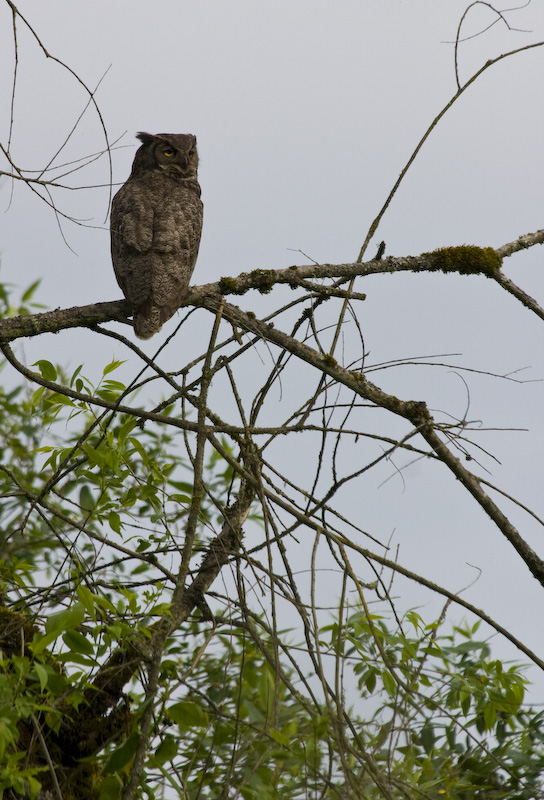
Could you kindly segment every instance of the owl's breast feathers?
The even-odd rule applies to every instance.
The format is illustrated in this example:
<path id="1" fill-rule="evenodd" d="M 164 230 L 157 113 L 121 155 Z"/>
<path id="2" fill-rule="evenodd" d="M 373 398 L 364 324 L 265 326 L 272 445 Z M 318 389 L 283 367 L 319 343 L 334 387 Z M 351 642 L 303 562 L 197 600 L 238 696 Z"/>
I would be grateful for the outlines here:
<path id="1" fill-rule="evenodd" d="M 145 180 L 133 180 L 126 183 L 113 198 L 111 216 L 112 255 L 115 259 L 115 250 L 129 247 L 141 252 L 160 247 L 159 240 L 164 240 L 164 231 L 172 234 L 176 231 L 187 234 L 193 233 L 193 226 L 201 227 L 203 206 L 200 197 L 200 187 L 197 181 L 192 180 L 182 183 L 176 180 L 166 181 L 160 175 L 160 180 L 150 181 L 148 176 Z"/>

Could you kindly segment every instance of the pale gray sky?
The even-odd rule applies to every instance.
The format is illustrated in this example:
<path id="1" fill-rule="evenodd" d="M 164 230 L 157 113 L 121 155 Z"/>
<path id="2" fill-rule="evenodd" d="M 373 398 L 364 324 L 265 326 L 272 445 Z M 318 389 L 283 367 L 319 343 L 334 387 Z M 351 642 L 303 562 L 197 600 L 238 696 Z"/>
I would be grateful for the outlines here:
<path id="1" fill-rule="evenodd" d="M 198 136 L 205 217 L 202 245 L 193 283 L 205 283 L 252 269 L 306 263 L 298 248 L 318 262 L 354 261 L 371 222 L 422 133 L 456 89 L 452 43 L 466 0 L 347 0 L 323 1 L 167 0 L 152 5 L 142 0 L 61 1 L 20 0 L 19 7 L 51 53 L 66 63 L 92 88 L 104 77 L 96 95 L 111 141 L 121 136 L 124 147 L 113 152 L 114 181 L 127 178 L 139 130 L 194 133 Z M 543 226 L 544 47 L 503 61 L 472 87 L 434 131 L 393 202 L 375 239 L 386 241 L 388 255 L 413 255 L 441 246 L 465 243 L 496 247 Z M 542 592 L 480 510 L 442 470 L 420 463 L 398 477 L 392 464 L 366 481 L 364 499 L 356 490 L 342 496 L 345 512 L 361 516 L 361 525 L 384 541 L 394 532 L 403 563 L 456 591 L 475 578 L 474 564 L 483 571 L 479 582 L 463 595 L 515 631 L 543 657 L 544 635 L 533 614 L 542 604 Z M 360 316 L 370 363 L 432 354 L 457 353 L 448 363 L 502 373 L 529 366 L 523 377 L 543 379 L 543 325 L 484 278 L 405 275 L 372 277 L 356 288 L 368 294 Z M 109 191 L 103 188 L 55 195 L 60 210 L 89 221 L 90 227 L 61 223 L 72 252 L 64 244 L 51 211 L 22 185 L 0 184 L 2 280 L 24 287 L 43 277 L 39 300 L 54 308 L 120 298 L 111 266 L 106 216 Z M 470 387 L 469 419 L 483 419 L 486 427 L 529 428 L 530 433 L 481 433 L 478 441 L 500 461 L 481 456 L 490 479 L 542 515 L 544 383 L 517 384 L 465 374 Z M 86 96 L 71 77 L 41 53 L 23 25 L 18 26 L 20 69 L 11 152 L 22 168 L 39 169 L 55 154 L 86 104 Z M 404 367 L 372 374 L 373 381 L 404 399 L 426 399 L 430 407 L 462 418 L 468 398 L 463 381 L 450 371 Z M 526 32 L 507 31 L 501 23 L 460 47 L 461 81 L 497 54 L 544 38 L 544 4 L 535 0 L 526 8 L 508 14 L 511 25 Z M 110 356 L 127 357 L 126 352 L 92 352 L 96 339 L 84 331 L 71 331 L 24 343 L 28 364 L 40 357 L 76 366 L 83 358 L 98 369 Z M 0 0 L 0 140 L 7 140 L 13 57 L 10 9 Z M 505 272 L 541 301 L 544 295 L 543 255 L 540 247 L 511 258 Z M 105 145 L 95 112 L 89 109 L 61 157 L 61 163 L 98 151 Z M 525 514 L 504 502 L 504 509 L 539 553 L 544 554 L 542 530 Z M 103 184 L 109 179 L 103 158 L 77 174 L 74 183 Z M 275 305 L 275 297 L 251 294 L 239 299 L 240 306 L 264 313 Z M 467 35 L 487 26 L 494 18 L 481 6 L 467 22 Z M 257 386 L 270 367 L 255 360 Z M 411 586 L 407 602 L 419 602 L 424 596 Z M 187 352 L 202 349 L 188 341 Z M 361 456 L 353 446 L 353 463 Z"/>

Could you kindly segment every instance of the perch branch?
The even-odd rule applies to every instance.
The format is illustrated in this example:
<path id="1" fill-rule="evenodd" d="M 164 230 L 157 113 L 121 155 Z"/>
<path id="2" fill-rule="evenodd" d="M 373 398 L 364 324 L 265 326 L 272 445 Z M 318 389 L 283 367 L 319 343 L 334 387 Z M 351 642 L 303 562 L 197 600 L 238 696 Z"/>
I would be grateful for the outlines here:
<path id="1" fill-rule="evenodd" d="M 544 232 L 521 238 L 497 250 L 468 246 L 446 248 L 414 257 L 389 258 L 362 263 L 328 264 L 315 264 L 268 270 L 259 269 L 244 273 L 235 278 L 222 278 L 217 282 L 191 288 L 184 305 L 200 305 L 205 297 L 223 295 L 241 295 L 252 289 L 266 294 L 277 284 L 286 284 L 296 289 L 301 287 L 301 282 L 310 279 L 347 279 L 375 274 L 385 274 L 403 271 L 424 272 L 451 272 L 463 274 L 483 274 L 492 278 L 500 275 L 502 255 L 509 255 L 517 249 L 524 249 L 544 240 Z M 8 342 L 23 337 L 31 337 L 45 333 L 56 333 L 64 329 L 78 327 L 92 327 L 98 324 L 111 321 L 127 322 L 132 310 L 126 300 L 119 300 L 57 310 L 0 320 L 0 342 Z M 328 286 L 319 287 L 313 283 L 311 291 L 319 291 L 326 296 L 347 296 Z M 352 294 L 351 299 L 364 299 L 364 295 Z"/>

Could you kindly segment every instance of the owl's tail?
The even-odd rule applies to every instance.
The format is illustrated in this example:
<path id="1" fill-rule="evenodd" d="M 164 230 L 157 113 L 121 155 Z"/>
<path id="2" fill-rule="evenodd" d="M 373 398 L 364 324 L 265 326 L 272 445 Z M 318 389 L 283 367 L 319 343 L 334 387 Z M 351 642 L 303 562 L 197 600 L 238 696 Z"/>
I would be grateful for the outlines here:
<path id="1" fill-rule="evenodd" d="M 160 309 L 154 306 L 150 306 L 135 310 L 133 316 L 134 330 L 137 337 L 141 339 L 149 339 L 162 328 L 163 321 L 161 317 Z"/>

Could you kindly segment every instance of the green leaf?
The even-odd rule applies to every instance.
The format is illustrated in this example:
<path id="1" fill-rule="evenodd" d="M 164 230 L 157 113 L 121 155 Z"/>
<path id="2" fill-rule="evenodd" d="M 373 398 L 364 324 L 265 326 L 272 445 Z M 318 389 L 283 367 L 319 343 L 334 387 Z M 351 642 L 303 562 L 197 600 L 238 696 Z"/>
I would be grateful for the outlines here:
<path id="1" fill-rule="evenodd" d="M 138 733 L 132 733 L 124 743 L 111 754 L 103 769 L 103 775 L 109 775 L 118 772 L 132 760 L 136 752 L 140 738 Z"/>
<path id="2" fill-rule="evenodd" d="M 77 602 L 72 606 L 57 613 L 53 614 L 47 619 L 46 626 L 46 633 L 51 634 L 55 633 L 58 635 L 63 632 L 80 625 L 84 617 L 84 609 L 81 603 Z"/>
<path id="3" fill-rule="evenodd" d="M 111 528 L 115 533 L 119 534 L 121 533 L 122 525 L 120 517 L 118 513 L 114 511 L 110 511 L 108 515 L 108 522 Z"/>
<path id="4" fill-rule="evenodd" d="M 415 612 L 415 611 L 411 610 L 406 613 L 406 618 L 412 625 L 417 632 L 423 628 L 423 621 L 420 615 Z"/>
<path id="5" fill-rule="evenodd" d="M 28 302 L 32 297 L 38 288 L 41 283 L 41 279 L 38 279 L 31 284 L 24 292 L 21 298 L 22 303 Z"/>
<path id="6" fill-rule="evenodd" d="M 168 483 L 175 488 L 183 492 L 191 494 L 193 490 L 193 485 L 188 482 L 177 481 L 173 480 L 169 480 Z"/>
<path id="7" fill-rule="evenodd" d="M 48 682 L 48 673 L 46 668 L 40 663 L 36 662 L 34 665 L 34 669 L 38 677 L 40 683 L 41 691 L 43 692 Z"/>
<path id="8" fill-rule="evenodd" d="M 94 645 L 84 636 L 76 631 L 68 631 L 63 636 L 63 640 L 70 650 L 76 653 L 87 655 L 94 655 Z"/>
<path id="9" fill-rule="evenodd" d="M 168 733 L 158 747 L 154 755 L 154 760 L 157 765 L 162 765 L 168 761 L 171 761 L 177 754 L 179 745 L 178 740 Z"/>
<path id="10" fill-rule="evenodd" d="M 107 598 L 103 596 L 97 595 L 93 595 L 93 598 L 96 605 L 108 611 L 108 612 L 115 613 L 115 608 L 111 601 Z"/>
<path id="11" fill-rule="evenodd" d="M 91 616 L 93 620 L 96 619 L 95 604 L 95 600 L 94 596 L 90 590 L 84 585 L 80 584 L 76 590 L 78 597 L 84 607 L 86 612 Z"/>
<path id="12" fill-rule="evenodd" d="M 41 788 L 41 783 L 32 776 L 27 774 L 26 779 L 27 780 L 30 794 L 30 800 L 35 800 Z M 35 770 L 36 772 L 39 770 Z"/>
<path id="13" fill-rule="evenodd" d="M 100 789 L 99 800 L 118 800 L 121 796 L 123 785 L 121 778 L 118 775 L 114 774 L 104 778 L 100 785 Z"/>
<path id="14" fill-rule="evenodd" d="M 103 374 L 104 376 L 108 374 L 116 369 L 121 365 L 125 363 L 125 361 L 112 360 L 103 370 Z"/>
<path id="15" fill-rule="evenodd" d="M 30 401 L 31 405 L 34 407 L 37 405 L 43 394 L 46 390 L 45 386 L 40 386 L 32 395 Z"/>
<path id="16" fill-rule="evenodd" d="M 395 696 L 397 689 L 397 685 L 392 674 L 387 670 L 382 671 L 382 679 L 384 687 L 387 692 L 391 697 Z"/>
<path id="17" fill-rule="evenodd" d="M 128 418 L 119 429 L 117 433 L 118 440 L 121 444 L 125 441 L 129 433 L 133 430 L 137 423 L 136 418 Z"/>
<path id="18" fill-rule="evenodd" d="M 38 366 L 38 367 L 43 378 L 48 381 L 57 381 L 57 371 L 55 367 L 49 361 L 45 360 L 40 360 L 36 362 L 31 366 Z"/>
<path id="19" fill-rule="evenodd" d="M 168 499 L 172 502 L 177 502 L 181 504 L 188 505 L 193 501 L 188 495 L 176 494 L 169 495 Z"/>
<path id="20" fill-rule="evenodd" d="M 96 666 L 98 662 L 94 658 L 82 655 L 71 650 L 70 651 L 62 653 L 56 656 L 57 661 L 62 664 L 69 663 L 91 668 Z"/>
<path id="21" fill-rule="evenodd" d="M 469 711 L 471 703 L 471 696 L 467 691 L 463 691 L 459 693 L 459 701 L 463 712 L 466 716 Z"/>
<path id="22" fill-rule="evenodd" d="M 291 741 L 290 737 L 286 734 L 276 729 L 272 728 L 269 731 L 270 735 L 277 743 L 282 745 L 288 748 L 291 746 Z"/>
<path id="23" fill-rule="evenodd" d="M 83 510 L 90 511 L 94 509 L 95 505 L 95 501 L 91 491 L 88 485 L 84 484 L 80 489 L 79 500 L 79 504 Z"/>
<path id="24" fill-rule="evenodd" d="M 203 710 L 201 706 L 189 701 L 181 701 L 167 708 L 167 716 L 180 727 L 181 731 L 193 727 L 202 727 L 208 725 L 208 715 Z"/>
<path id="25" fill-rule="evenodd" d="M 423 728 L 421 732 L 421 742 L 424 749 L 428 756 L 432 752 L 434 745 L 436 739 L 433 726 L 430 724 L 426 724 Z"/>
<path id="26" fill-rule="evenodd" d="M 83 364 L 80 364 L 75 370 L 72 375 L 70 382 L 70 387 L 73 387 L 73 385 L 80 372 L 83 367 Z"/>
<path id="27" fill-rule="evenodd" d="M 364 678 L 364 683 L 368 692 L 372 694 L 376 688 L 377 678 L 377 672 L 374 668 L 370 668 Z"/>
<path id="28" fill-rule="evenodd" d="M 103 454 L 97 449 L 86 443 L 81 446 L 83 450 L 87 456 L 91 465 L 99 466 L 99 468 L 103 468 L 105 463 L 105 459 Z"/>
<path id="29" fill-rule="evenodd" d="M 45 397 L 43 400 L 47 402 L 48 406 L 65 406 L 74 407 L 74 403 L 72 399 L 58 392 L 53 392 Z"/>
<path id="30" fill-rule="evenodd" d="M 496 707 L 492 703 L 487 703 L 484 709 L 484 721 L 486 730 L 492 730 L 495 725 L 497 717 Z"/>
<path id="31" fill-rule="evenodd" d="M 145 449 L 138 439 L 134 437 L 129 437 L 130 442 L 141 457 L 145 464 L 147 462 L 148 458 L 147 454 Z"/>
<path id="32" fill-rule="evenodd" d="M 131 571 L 131 575 L 138 575 L 143 573 L 149 571 L 151 565 L 146 562 L 143 562 L 140 564 L 132 570 Z"/>
<path id="33" fill-rule="evenodd" d="M 115 391 L 124 391 L 126 388 L 125 384 L 121 382 L 112 380 L 107 380 L 109 381 L 105 381 L 101 388 L 102 388 L 110 392 Z"/>

